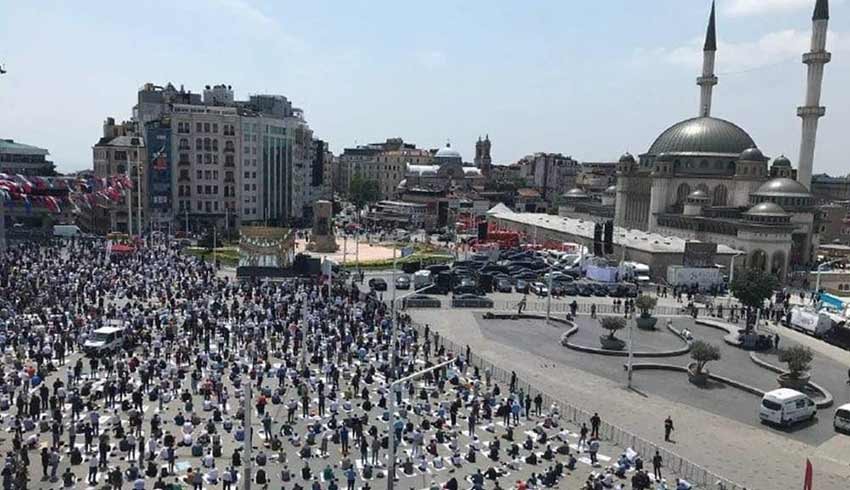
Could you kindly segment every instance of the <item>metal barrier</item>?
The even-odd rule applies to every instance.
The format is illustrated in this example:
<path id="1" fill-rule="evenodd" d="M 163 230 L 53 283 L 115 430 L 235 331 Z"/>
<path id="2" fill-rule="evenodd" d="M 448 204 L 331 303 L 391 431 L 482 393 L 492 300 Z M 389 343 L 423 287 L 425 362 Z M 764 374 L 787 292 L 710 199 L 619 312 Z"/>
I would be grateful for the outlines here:
<path id="1" fill-rule="evenodd" d="M 657 445 L 610 423 L 602 422 L 600 426 L 600 437 L 622 448 L 632 448 L 649 463 L 656 450 L 662 456 L 666 470 L 675 473 L 677 477 L 685 479 L 696 487 L 724 490 L 745 490 L 744 486 L 731 481 L 712 472 L 663 447 Z M 592 414 L 533 386 L 516 374 L 516 390 L 533 396 L 539 393 L 543 400 L 543 406 L 550 407 L 556 404 L 562 417 L 574 424 L 589 423 Z M 497 366 L 471 351 L 469 362 L 471 367 L 478 368 L 481 374 L 489 372 L 493 382 L 510 385 L 511 373 Z M 442 348 L 459 356 L 465 356 L 467 347 L 457 344 L 432 331 L 435 349 Z M 419 335 L 424 335 L 424 326 L 414 323 Z M 513 304 L 515 310 L 518 301 L 506 301 Z M 598 308 L 610 307 L 613 305 L 597 305 Z M 555 306 L 553 302 L 551 311 L 555 312 Z M 590 304 L 585 304 L 588 311 Z M 534 308 L 529 311 L 539 311 Z M 545 302 L 542 309 L 545 311 Z M 565 306 L 559 305 L 562 310 Z M 597 312 L 604 313 L 598 309 Z"/>

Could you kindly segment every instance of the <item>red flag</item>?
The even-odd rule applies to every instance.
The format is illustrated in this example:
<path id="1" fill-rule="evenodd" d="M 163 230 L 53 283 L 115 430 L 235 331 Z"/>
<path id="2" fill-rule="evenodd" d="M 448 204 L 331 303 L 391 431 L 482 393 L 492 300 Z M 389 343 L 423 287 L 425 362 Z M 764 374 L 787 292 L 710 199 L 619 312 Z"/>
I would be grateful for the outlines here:
<path id="1" fill-rule="evenodd" d="M 807 457 L 806 463 L 805 476 L 804 481 L 804 485 L 803 490 L 813 490 L 813 468 L 811 462 Z"/>

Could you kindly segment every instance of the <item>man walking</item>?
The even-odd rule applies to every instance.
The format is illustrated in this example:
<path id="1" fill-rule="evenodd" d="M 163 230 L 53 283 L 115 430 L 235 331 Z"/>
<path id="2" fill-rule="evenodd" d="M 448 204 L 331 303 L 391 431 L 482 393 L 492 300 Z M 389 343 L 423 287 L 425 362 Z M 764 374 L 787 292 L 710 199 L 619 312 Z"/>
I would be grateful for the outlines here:
<path id="1" fill-rule="evenodd" d="M 595 438 L 599 438 L 599 428 L 601 421 L 601 419 L 596 411 L 590 419 L 591 425 L 591 437 Z"/>
<path id="2" fill-rule="evenodd" d="M 668 415 L 664 422 L 665 443 L 666 442 L 672 442 L 670 438 L 671 433 L 674 429 L 672 418 Z"/>

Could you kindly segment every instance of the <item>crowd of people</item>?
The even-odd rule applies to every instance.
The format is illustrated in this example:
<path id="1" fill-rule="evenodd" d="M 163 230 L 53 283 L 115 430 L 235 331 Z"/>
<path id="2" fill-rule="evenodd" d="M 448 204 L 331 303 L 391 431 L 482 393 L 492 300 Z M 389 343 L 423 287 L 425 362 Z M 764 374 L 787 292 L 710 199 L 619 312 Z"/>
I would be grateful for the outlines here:
<path id="1" fill-rule="evenodd" d="M 167 243 L 144 245 L 127 257 L 107 256 L 101 242 L 76 242 L 17 245 L 0 254 L 0 419 L 5 431 L 2 488 L 232 489 L 249 477 L 257 488 L 366 490 L 387 484 L 391 448 L 396 447 L 397 488 L 560 488 L 568 475 L 588 473 L 584 488 L 593 489 L 656 481 L 637 454 L 625 451 L 618 460 L 601 456 L 597 415 L 588 427 L 574 430 L 562 420 L 557 404 L 545 405 L 539 393 L 525 392 L 514 383 L 503 387 L 468 362 L 471 352 L 447 353 L 436 334 L 400 313 L 393 319 L 391 306 L 351 283 L 320 284 L 314 280 L 238 281 Z M 104 325 L 120 325 L 122 340 L 115 349 L 85 352 L 86 340 Z"/>

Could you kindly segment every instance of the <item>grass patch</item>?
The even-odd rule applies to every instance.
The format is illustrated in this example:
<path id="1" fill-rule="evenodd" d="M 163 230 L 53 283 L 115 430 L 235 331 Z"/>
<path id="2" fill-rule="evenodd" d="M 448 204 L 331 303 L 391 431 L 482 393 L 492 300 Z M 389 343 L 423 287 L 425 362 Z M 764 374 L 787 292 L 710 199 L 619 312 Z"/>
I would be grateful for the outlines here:
<path id="1" fill-rule="evenodd" d="M 221 247 L 216 249 L 215 250 L 215 258 L 225 265 L 234 266 L 238 265 L 240 258 L 239 248 L 233 247 Z M 201 258 L 206 261 L 212 261 L 214 255 L 212 250 L 200 247 L 188 247 L 183 250 L 185 254 Z"/>
<path id="2" fill-rule="evenodd" d="M 454 260 L 454 256 L 442 254 L 425 254 L 415 253 L 411 255 L 397 260 L 398 266 L 409 263 L 418 263 L 421 261 L 423 267 L 431 265 L 448 263 Z M 361 261 L 359 267 L 366 270 L 375 269 L 383 269 L 392 268 L 394 263 L 393 259 L 381 259 L 370 261 Z M 348 262 L 344 265 L 346 269 L 358 269 L 357 262 Z"/>

